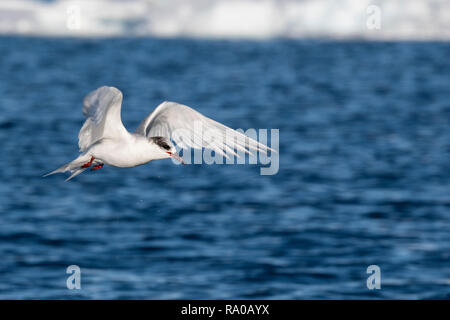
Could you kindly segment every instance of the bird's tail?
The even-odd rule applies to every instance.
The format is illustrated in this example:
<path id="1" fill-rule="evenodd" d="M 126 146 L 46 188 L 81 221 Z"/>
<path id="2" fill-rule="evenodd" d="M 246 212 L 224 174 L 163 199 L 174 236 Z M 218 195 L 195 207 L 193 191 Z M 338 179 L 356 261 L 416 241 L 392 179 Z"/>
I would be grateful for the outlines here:
<path id="1" fill-rule="evenodd" d="M 90 158 L 90 156 L 85 154 L 83 154 L 71 162 L 68 163 L 62 166 L 55 170 L 44 175 L 43 177 L 47 177 L 47 176 L 68 171 L 70 171 L 71 175 L 65 180 L 67 181 L 71 179 L 85 171 L 85 170 L 89 168 L 82 168 L 82 165 L 88 162 Z"/>

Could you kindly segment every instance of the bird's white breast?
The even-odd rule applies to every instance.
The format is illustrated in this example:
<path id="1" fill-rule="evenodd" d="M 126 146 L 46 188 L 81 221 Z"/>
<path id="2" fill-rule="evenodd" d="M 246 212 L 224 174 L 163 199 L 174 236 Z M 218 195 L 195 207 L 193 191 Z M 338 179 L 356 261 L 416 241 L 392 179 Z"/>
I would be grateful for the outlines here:
<path id="1" fill-rule="evenodd" d="M 152 146 L 145 137 L 136 136 L 131 134 L 127 138 L 119 140 L 113 139 L 104 139 L 90 148 L 89 152 L 92 156 L 108 165 L 125 168 L 128 167 L 133 167 L 144 164 L 157 158 L 156 152 L 152 152 L 153 150 Z"/>

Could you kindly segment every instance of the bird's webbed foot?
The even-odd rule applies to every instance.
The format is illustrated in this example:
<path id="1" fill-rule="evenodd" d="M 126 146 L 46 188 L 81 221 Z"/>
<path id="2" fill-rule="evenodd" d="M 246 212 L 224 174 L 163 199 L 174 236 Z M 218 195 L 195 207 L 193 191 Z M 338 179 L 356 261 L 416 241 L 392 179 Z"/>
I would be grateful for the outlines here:
<path id="1" fill-rule="evenodd" d="M 86 168 L 90 167 L 95 159 L 92 155 L 90 161 L 82 165 L 81 168 Z"/>
<path id="2" fill-rule="evenodd" d="M 91 170 L 96 170 L 101 169 L 104 165 L 105 164 L 102 163 L 98 164 L 92 167 Z"/>

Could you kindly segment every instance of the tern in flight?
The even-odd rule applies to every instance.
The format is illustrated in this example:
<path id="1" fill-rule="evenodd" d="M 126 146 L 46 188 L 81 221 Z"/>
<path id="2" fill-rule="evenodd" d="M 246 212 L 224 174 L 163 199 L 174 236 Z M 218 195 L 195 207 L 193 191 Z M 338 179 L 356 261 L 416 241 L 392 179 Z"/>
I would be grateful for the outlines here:
<path id="1" fill-rule="evenodd" d="M 83 101 L 83 114 L 87 118 L 80 131 L 78 144 L 81 154 L 73 161 L 45 175 L 46 176 L 62 172 L 70 171 L 71 175 L 66 181 L 71 179 L 92 166 L 91 170 L 99 170 L 104 164 L 124 168 L 133 167 L 145 164 L 153 160 L 172 158 L 184 163 L 183 159 L 177 154 L 173 141 L 182 148 L 209 148 L 228 158 L 230 155 L 239 157 L 235 150 L 251 154 L 251 151 L 256 150 L 265 153 L 269 150 L 274 150 L 252 139 L 245 135 L 204 116 L 190 107 L 173 102 L 163 102 L 143 120 L 134 133 L 128 132 L 121 121 L 121 107 L 123 95 L 117 88 L 104 86 L 88 94 Z M 200 125 L 207 130 L 200 135 L 196 130 L 196 125 Z"/>

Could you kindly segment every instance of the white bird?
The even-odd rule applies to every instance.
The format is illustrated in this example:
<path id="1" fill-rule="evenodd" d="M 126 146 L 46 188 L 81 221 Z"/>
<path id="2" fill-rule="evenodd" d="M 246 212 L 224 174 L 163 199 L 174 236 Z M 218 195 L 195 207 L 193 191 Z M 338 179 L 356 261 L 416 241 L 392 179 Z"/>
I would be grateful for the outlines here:
<path id="1" fill-rule="evenodd" d="M 190 107 L 173 102 L 163 102 L 143 120 L 134 133 L 128 132 L 121 121 L 121 107 L 123 96 L 120 89 L 104 86 L 88 94 L 83 101 L 83 113 L 87 118 L 78 134 L 79 142 L 80 156 L 71 162 L 45 175 L 46 176 L 62 172 L 70 171 L 71 175 L 66 182 L 91 167 L 95 170 L 102 168 L 104 164 L 122 168 L 133 167 L 153 161 L 172 157 L 184 164 L 183 159 L 177 154 L 176 149 L 171 140 L 182 148 L 209 148 L 228 158 L 230 155 L 240 157 L 234 150 L 249 153 L 252 149 L 265 153 L 269 150 L 274 150 L 240 133 L 204 116 Z M 207 131 L 200 135 L 195 128 L 200 125 Z"/>

